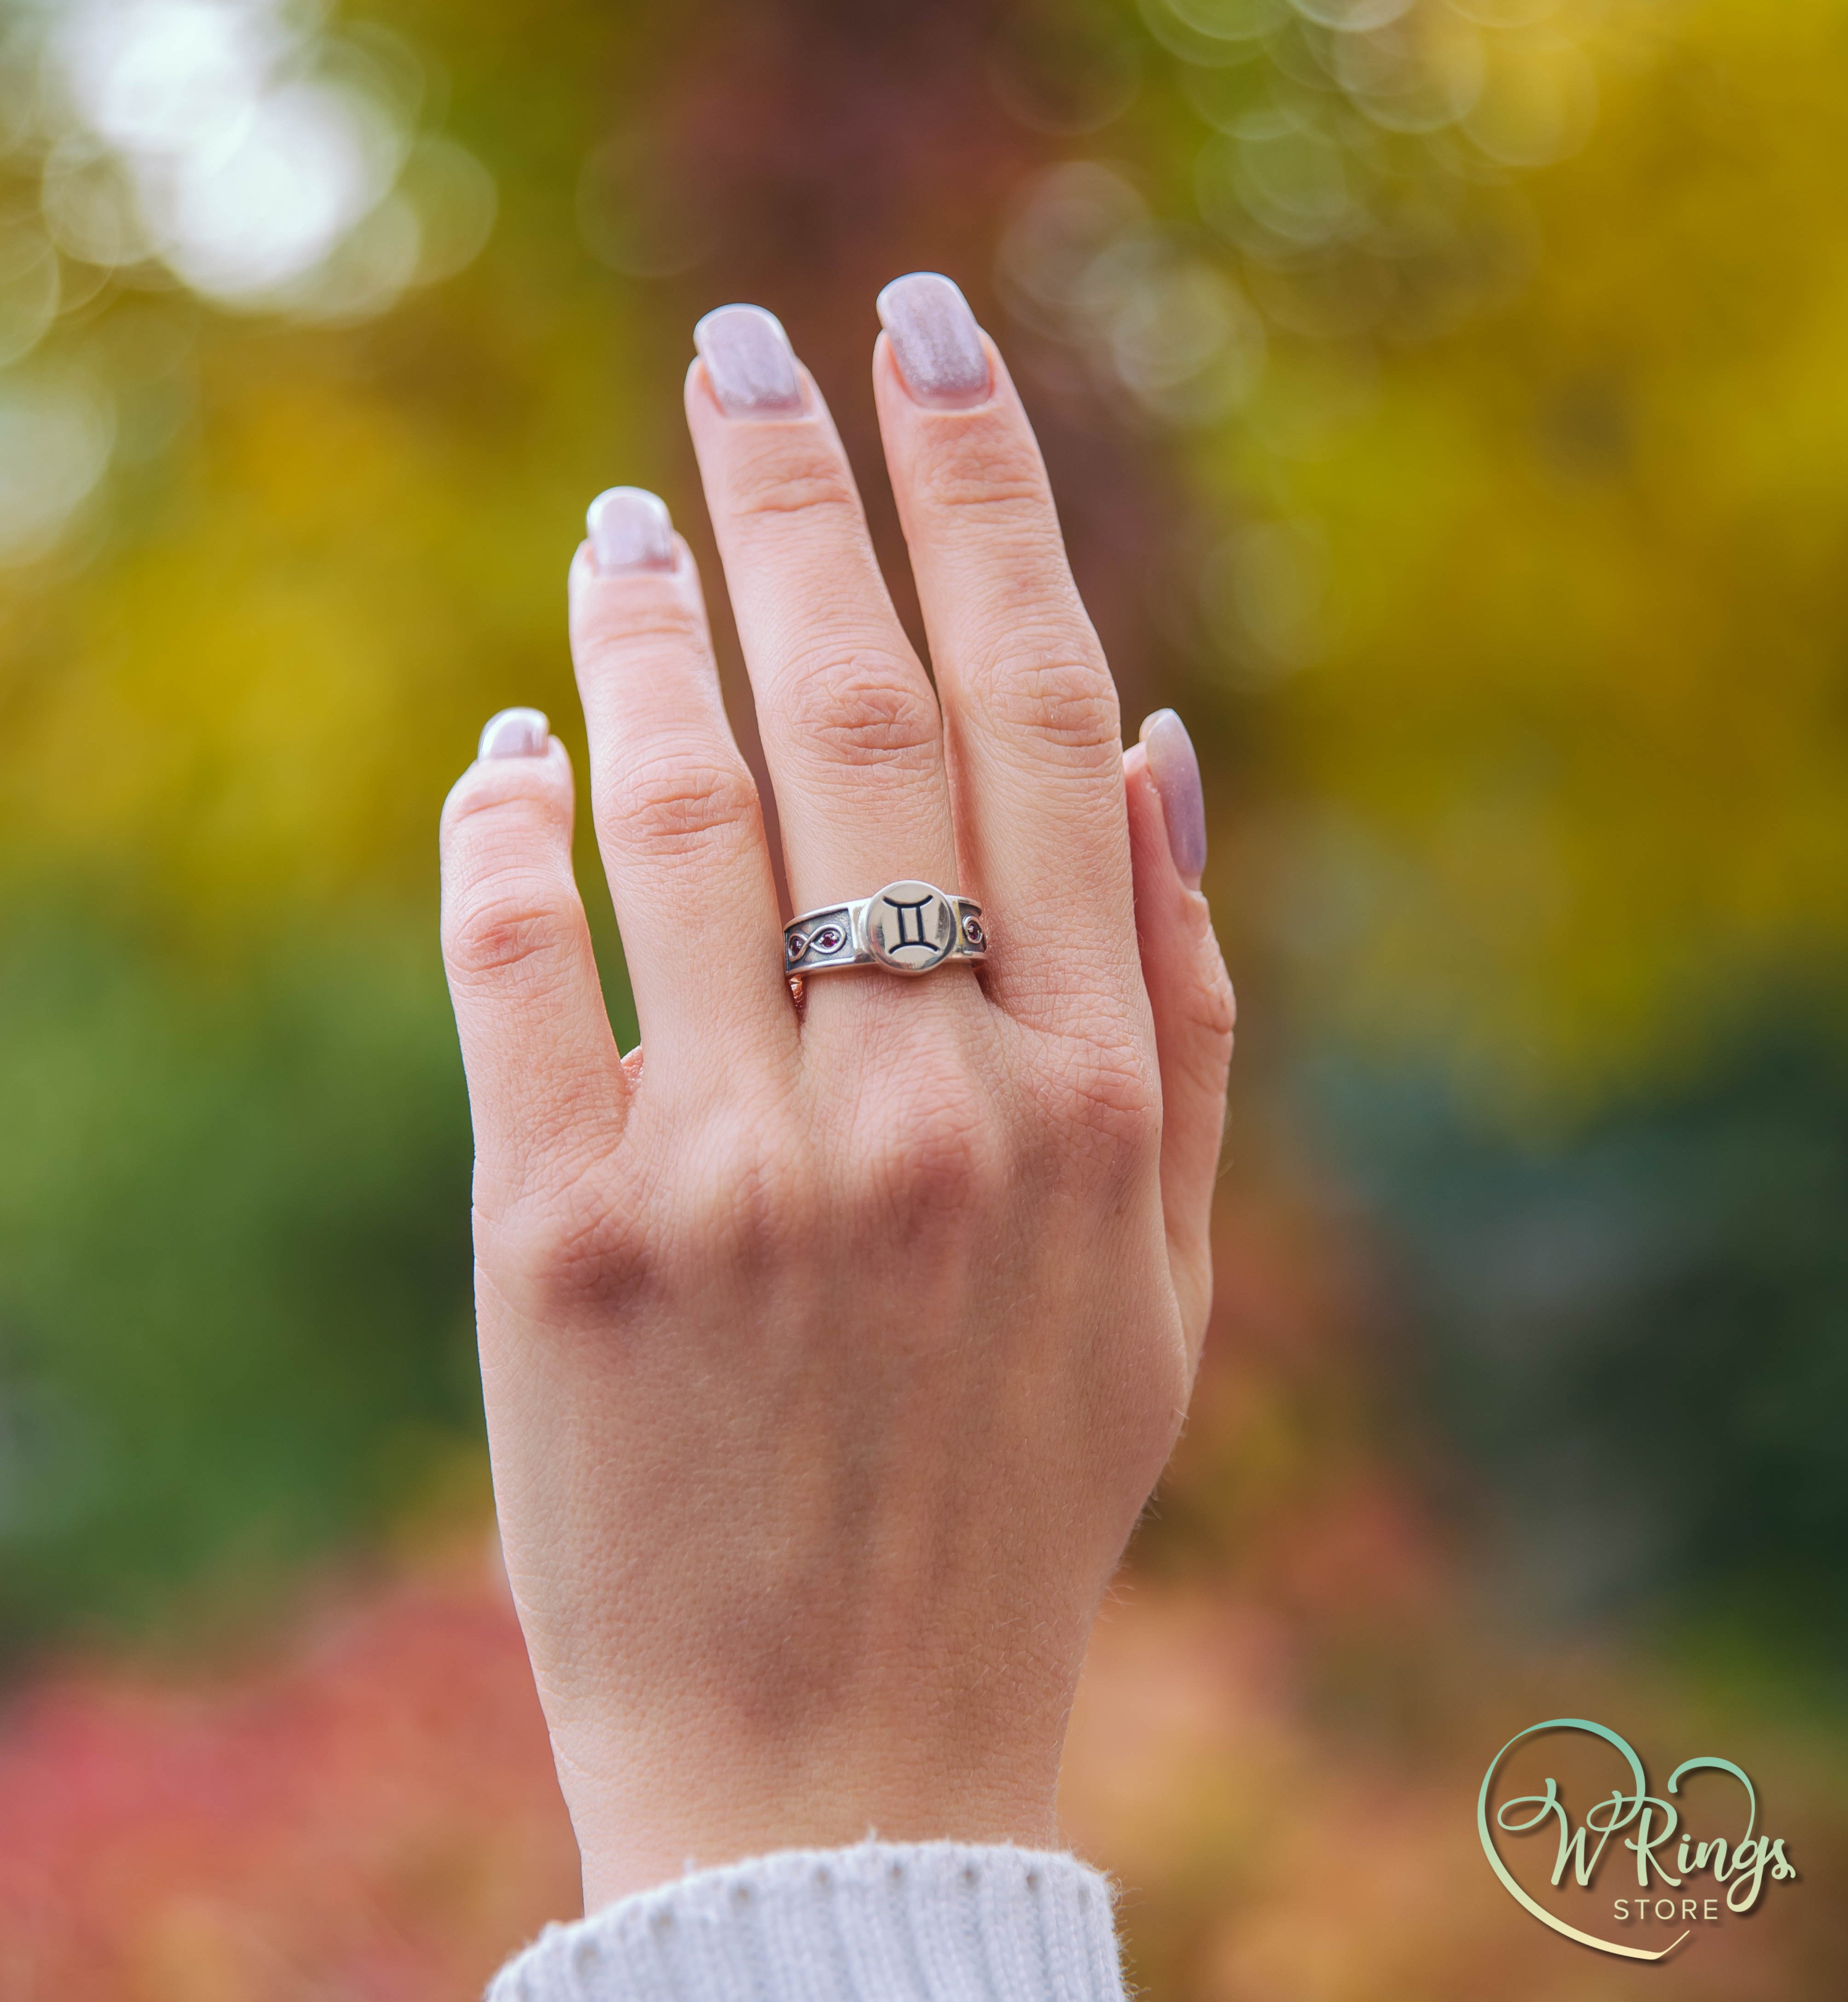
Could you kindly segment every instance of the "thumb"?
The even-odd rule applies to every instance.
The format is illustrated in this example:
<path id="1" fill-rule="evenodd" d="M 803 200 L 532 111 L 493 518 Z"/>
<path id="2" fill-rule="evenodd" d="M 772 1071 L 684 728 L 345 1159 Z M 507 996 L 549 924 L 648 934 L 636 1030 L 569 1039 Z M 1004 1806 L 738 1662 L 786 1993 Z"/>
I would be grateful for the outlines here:
<path id="1" fill-rule="evenodd" d="M 1171 1271 L 1194 1362 L 1198 1363 L 1212 1299 L 1210 1210 L 1220 1149 L 1236 1011 L 1232 986 L 1198 884 L 1206 854 L 1204 804 L 1198 760 L 1184 727 L 1173 711 L 1164 709 L 1143 723 L 1141 741 L 1124 754 L 1124 766 L 1138 947 L 1156 1031 L 1163 1103 L 1161 1183 Z"/>

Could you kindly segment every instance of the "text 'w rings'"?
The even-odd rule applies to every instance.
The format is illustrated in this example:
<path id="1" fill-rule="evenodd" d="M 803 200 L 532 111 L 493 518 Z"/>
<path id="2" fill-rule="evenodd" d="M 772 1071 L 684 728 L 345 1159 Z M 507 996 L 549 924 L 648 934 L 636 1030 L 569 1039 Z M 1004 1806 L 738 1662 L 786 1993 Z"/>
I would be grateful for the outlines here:
<path id="1" fill-rule="evenodd" d="M 812 910 L 797 918 L 784 928 L 786 972 L 804 975 L 871 965 L 905 976 L 923 974 L 952 961 L 979 961 L 985 958 L 988 941 L 978 904 L 921 882 L 902 881 L 889 884 L 871 897 Z"/>

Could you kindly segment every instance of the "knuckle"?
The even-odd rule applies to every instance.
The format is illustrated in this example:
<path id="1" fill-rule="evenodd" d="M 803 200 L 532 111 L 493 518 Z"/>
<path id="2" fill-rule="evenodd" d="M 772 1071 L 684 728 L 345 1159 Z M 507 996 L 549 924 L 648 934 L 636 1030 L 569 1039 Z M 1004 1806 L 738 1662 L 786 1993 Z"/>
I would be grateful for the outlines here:
<path id="1" fill-rule="evenodd" d="M 682 660 L 689 653 L 705 654 L 706 641 L 703 623 L 696 609 L 675 592 L 657 591 L 636 593 L 605 602 L 579 626 L 574 638 L 574 655 L 581 669 L 592 675 L 641 667 L 651 660 Z"/>
<path id="2" fill-rule="evenodd" d="M 714 835 L 751 825 L 759 810 L 755 786 L 742 762 L 695 750 L 679 754 L 663 751 L 648 757 L 615 763 L 607 774 L 598 810 L 599 832 L 611 842 L 643 845 L 668 855 L 696 849 Z"/>
<path id="3" fill-rule="evenodd" d="M 975 698 L 998 723 L 1073 753 L 1120 752 L 1121 721 L 1118 694 L 1107 668 L 1093 647 L 1083 647 L 1048 635 L 1042 644 L 1034 644 L 1031 634 L 1015 633 L 1006 647 L 978 657 L 970 670 Z"/>
<path id="4" fill-rule="evenodd" d="M 556 880 L 546 873 L 530 870 L 505 869 L 471 886 L 467 891 L 452 899 L 445 914 L 442 941 L 445 964 L 452 980 L 465 985 L 521 975 L 532 981 L 541 978 L 565 939 L 570 918 L 570 905 Z"/>
<path id="5" fill-rule="evenodd" d="M 1162 1128 L 1162 1099 L 1159 1071 L 1126 1023 L 1100 1019 L 1082 1030 L 1058 1036 L 1049 1044 L 1046 1078 L 1055 1109 L 1054 1128 L 1065 1135 L 1077 1135 L 1079 1145 L 1069 1148 L 1069 1163 L 1085 1173 L 1100 1168 L 1112 1177 L 1158 1155 Z"/>
<path id="6" fill-rule="evenodd" d="M 919 1058 L 895 1068 L 885 1089 L 875 1095 L 878 1118 L 863 1134 L 853 1157 L 861 1177 L 862 1199 L 886 1221 L 895 1219 L 908 1229 L 982 1212 L 997 1202 L 1007 1180 L 1007 1149 L 1001 1125 L 978 1079 L 951 1055 Z"/>
<path id="7" fill-rule="evenodd" d="M 825 1222 L 819 1195 L 820 1181 L 797 1137 L 788 1135 L 779 1139 L 771 1122 L 755 1119 L 717 1119 L 710 1135 L 693 1140 L 696 1157 L 683 1181 L 683 1219 L 686 1242 L 703 1248 L 723 1245 L 732 1268 L 747 1285 L 773 1271 L 793 1249 L 799 1255 L 819 1241 Z"/>
<path id="8" fill-rule="evenodd" d="M 1064 1082 L 1066 1097 L 1081 1126 L 1131 1155 L 1152 1151 L 1159 1146 L 1163 1117 L 1159 1082 L 1144 1063 L 1126 1052 L 1093 1047 L 1069 1065 Z"/>
<path id="9" fill-rule="evenodd" d="M 926 505 L 954 514 L 975 514 L 990 528 L 1016 525 L 1037 541 L 1044 541 L 1052 522 L 1051 494 L 1037 451 L 1013 435 L 985 427 L 974 427 L 920 453 L 915 469 L 917 496 Z"/>
<path id="10" fill-rule="evenodd" d="M 638 1289 L 648 1263 L 645 1241 L 639 1230 L 623 1221 L 620 1207 L 608 1202 L 598 1177 L 581 1174 L 518 1204 L 493 1228 L 492 1269 L 497 1285 L 515 1293 L 521 1307 L 546 1325 L 568 1327 L 593 1317 L 606 1317 L 612 1306 Z"/>
<path id="11" fill-rule="evenodd" d="M 726 490 L 727 509 L 742 522 L 776 521 L 779 518 L 836 514 L 844 512 L 858 521 L 860 507 L 851 473 L 843 459 L 820 439 L 799 433 L 767 436 L 754 448 L 739 452 L 730 465 Z"/>
<path id="12" fill-rule="evenodd" d="M 936 755 L 941 722 L 937 704 L 916 664 L 888 649 L 874 647 L 794 664 L 786 685 L 790 724 L 803 740 L 834 762 L 852 766 L 894 762 L 915 765 Z"/>
<path id="13" fill-rule="evenodd" d="M 1189 955 L 1182 963 L 1182 977 L 1173 982 L 1170 1009 L 1182 1036 L 1181 1050 L 1199 1049 L 1202 1063 L 1224 1066 L 1229 1060 L 1236 1029 L 1237 1010 L 1234 985 L 1215 936 L 1205 898 L 1196 894 L 1183 904 L 1183 936 Z"/>
<path id="14" fill-rule="evenodd" d="M 1215 952 L 1207 978 L 1196 992 L 1193 1018 L 1195 1027 L 1228 1056 L 1235 1039 L 1237 1016 L 1236 994 L 1232 979 L 1222 959 Z"/>
<path id="15" fill-rule="evenodd" d="M 570 794 L 546 760 L 507 759 L 472 766 L 457 780 L 445 801 L 440 820 L 439 837 L 446 870 L 465 869 L 498 853 L 532 852 L 552 842 L 560 826 L 568 823 Z"/>

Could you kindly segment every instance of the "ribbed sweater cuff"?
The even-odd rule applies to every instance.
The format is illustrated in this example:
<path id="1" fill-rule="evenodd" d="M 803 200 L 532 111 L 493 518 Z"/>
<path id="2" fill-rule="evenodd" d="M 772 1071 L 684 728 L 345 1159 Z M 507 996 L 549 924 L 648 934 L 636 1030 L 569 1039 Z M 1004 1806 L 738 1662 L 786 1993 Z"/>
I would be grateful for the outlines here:
<path id="1" fill-rule="evenodd" d="M 487 2002 L 1124 2002 L 1108 1880 L 1070 1855 L 943 1843 L 902 1846 L 870 1842 L 849 1849 L 786 1851 L 696 1875 L 633 1896 L 571 1925 L 553 1926 L 496 1976 Z"/>

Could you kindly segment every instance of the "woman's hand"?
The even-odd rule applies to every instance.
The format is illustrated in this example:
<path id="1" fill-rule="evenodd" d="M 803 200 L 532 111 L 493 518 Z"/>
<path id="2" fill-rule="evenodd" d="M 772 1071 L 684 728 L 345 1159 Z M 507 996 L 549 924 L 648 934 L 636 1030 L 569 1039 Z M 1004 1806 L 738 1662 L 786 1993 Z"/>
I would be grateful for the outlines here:
<path id="1" fill-rule="evenodd" d="M 935 690 L 894 616 L 828 411 L 768 314 L 727 307 L 702 322 L 686 407 L 753 685 L 797 911 L 921 878 L 983 904 L 990 957 L 908 980 L 871 969 L 814 978 L 793 1003 L 758 797 L 724 715 L 693 562 L 653 497 L 622 489 L 601 500 L 570 574 L 571 638 L 589 734 L 591 803 L 641 1022 L 642 1048 L 620 1057 L 611 1035 L 570 863 L 573 783 L 566 752 L 532 711 L 497 717 L 444 814 L 445 949 L 474 1111 L 479 1344 L 504 1549 L 594 1906 L 682 1870 L 783 1847 L 940 1837 L 1048 1846 L 1066 1713 L 1100 1597 L 1180 1426 L 1209 1306 L 1208 1212 L 1233 1031 L 1233 997 L 1198 885 L 1205 844 L 1198 769 L 1180 722 L 1166 712 L 1125 758 L 1111 678 L 1071 579 L 1038 449 L 1001 361 L 947 280 L 915 274 L 883 295 L 873 388 L 936 668 Z"/>

